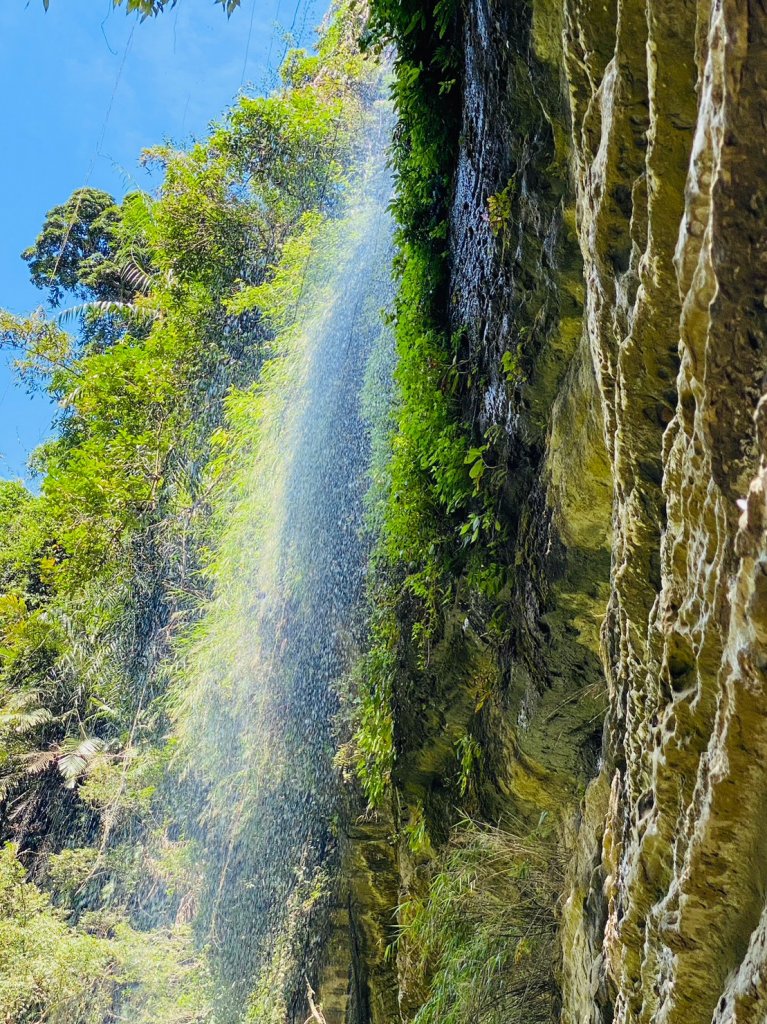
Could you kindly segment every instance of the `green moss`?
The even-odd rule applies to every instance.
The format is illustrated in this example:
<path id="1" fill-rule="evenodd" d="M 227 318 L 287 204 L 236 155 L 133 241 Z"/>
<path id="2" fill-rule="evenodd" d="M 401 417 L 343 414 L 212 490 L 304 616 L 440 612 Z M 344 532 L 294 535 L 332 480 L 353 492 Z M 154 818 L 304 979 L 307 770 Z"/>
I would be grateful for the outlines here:
<path id="1" fill-rule="evenodd" d="M 555 65 L 562 61 L 563 57 L 562 33 L 564 26 L 564 7 L 561 0 L 533 0 L 532 7 L 532 37 L 535 53 L 539 60 Z"/>
<path id="2" fill-rule="evenodd" d="M 476 439 L 465 419 L 463 404 L 472 384 L 471 368 L 463 361 L 464 333 L 449 330 L 447 222 L 458 139 L 459 97 L 453 86 L 459 65 L 460 11 L 456 4 L 439 2 L 430 15 L 414 0 L 404 4 L 378 0 L 372 4 L 369 38 L 372 43 L 397 43 L 393 91 L 399 121 L 393 155 L 397 189 L 393 207 L 398 222 L 396 268 L 400 287 L 393 319 L 397 353 L 395 400 L 386 493 L 381 495 L 380 534 L 371 581 L 372 629 L 371 648 L 356 673 L 359 697 L 356 738 L 358 772 L 372 805 L 381 804 L 395 763 L 396 741 L 392 702 L 395 685 L 403 685 L 403 677 L 424 672 L 456 592 L 456 582 L 467 574 L 481 593 L 498 592 L 494 553 L 503 536 L 497 507 L 505 479 L 491 436 Z M 500 222 L 508 218 L 511 192 L 502 194 L 493 209 Z"/>

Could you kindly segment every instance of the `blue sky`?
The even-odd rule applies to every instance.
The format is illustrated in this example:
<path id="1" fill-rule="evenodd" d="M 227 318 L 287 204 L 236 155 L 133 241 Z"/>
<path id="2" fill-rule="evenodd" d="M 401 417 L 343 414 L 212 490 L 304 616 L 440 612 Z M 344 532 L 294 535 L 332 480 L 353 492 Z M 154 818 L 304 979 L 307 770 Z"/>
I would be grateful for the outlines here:
<path id="1" fill-rule="evenodd" d="M 43 295 L 29 283 L 26 265 L 18 256 L 36 238 L 47 210 L 66 199 L 74 189 L 87 183 L 120 197 L 132 187 L 152 188 L 157 184 L 137 165 L 141 149 L 169 138 L 178 144 L 204 134 L 208 123 L 219 116 L 240 91 L 267 92 L 286 45 L 285 33 L 290 31 L 300 45 L 312 44 L 313 30 L 324 14 L 325 0 L 245 0 L 229 21 L 213 0 L 183 0 L 159 18 L 141 23 L 107 0 L 52 0 L 46 14 L 40 0 L 0 0 L 0 96 L 4 97 L 2 121 L 5 155 L 0 164 L 0 306 L 20 314 L 40 305 Z M 26 457 L 50 430 L 52 407 L 42 395 L 28 395 L 15 381 L 9 353 L 0 351 L 0 477 L 28 479 Z"/>

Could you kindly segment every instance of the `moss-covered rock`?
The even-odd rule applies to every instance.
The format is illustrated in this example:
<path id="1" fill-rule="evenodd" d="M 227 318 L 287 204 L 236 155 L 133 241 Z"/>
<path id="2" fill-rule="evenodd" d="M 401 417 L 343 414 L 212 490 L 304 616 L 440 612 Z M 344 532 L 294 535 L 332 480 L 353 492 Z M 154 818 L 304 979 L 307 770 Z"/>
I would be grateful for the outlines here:
<path id="1" fill-rule="evenodd" d="M 764 305 L 767 286 L 767 201 L 762 179 L 767 101 L 767 20 L 757 4 L 627 0 L 532 0 L 528 3 L 470 0 L 454 14 L 449 36 L 462 55 L 453 73 L 462 102 L 449 126 L 442 181 L 449 177 L 447 287 L 432 296 L 458 345 L 459 384 L 452 413 L 482 452 L 502 534 L 481 556 L 500 569 L 501 584 L 490 597 L 477 591 L 477 562 L 453 562 L 450 594 L 423 666 L 409 644 L 412 608 L 401 608 L 403 648 L 392 708 L 395 749 L 390 820 L 393 833 L 407 836 L 415 813 L 423 816 L 429 847 L 392 840 L 400 901 L 427 891 L 433 864 L 461 812 L 492 822 L 552 816 L 568 866 L 560 907 L 561 1019 L 576 1024 L 762 1021 L 767 997 L 765 930 L 767 771 L 765 508 L 763 406 L 753 424 L 767 369 Z M 409 955 L 399 1013 L 410 1018 L 430 995 L 428 970 L 418 987 Z M 471 749 L 467 773 L 460 752 Z"/>

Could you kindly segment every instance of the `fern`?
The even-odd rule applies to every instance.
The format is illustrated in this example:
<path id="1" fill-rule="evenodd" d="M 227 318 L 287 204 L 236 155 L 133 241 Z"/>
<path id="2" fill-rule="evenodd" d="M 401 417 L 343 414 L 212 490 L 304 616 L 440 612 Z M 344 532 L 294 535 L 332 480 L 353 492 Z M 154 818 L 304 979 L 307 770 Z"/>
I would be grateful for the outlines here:
<path id="1" fill-rule="evenodd" d="M 4 695 L 2 704 L 0 704 L 0 735 L 12 733 L 19 735 L 25 735 L 51 721 L 53 716 L 49 710 L 40 704 L 41 695 L 39 691 L 28 690 Z"/>

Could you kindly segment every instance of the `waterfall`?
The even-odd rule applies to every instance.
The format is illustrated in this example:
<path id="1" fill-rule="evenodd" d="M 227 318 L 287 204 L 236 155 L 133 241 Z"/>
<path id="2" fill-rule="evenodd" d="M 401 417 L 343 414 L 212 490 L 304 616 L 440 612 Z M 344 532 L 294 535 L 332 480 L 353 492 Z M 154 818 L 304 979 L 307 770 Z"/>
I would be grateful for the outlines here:
<path id="1" fill-rule="evenodd" d="M 392 120 L 388 104 L 378 101 L 358 174 L 343 209 L 330 218 L 307 217 L 298 237 L 287 248 L 274 279 L 259 291 L 261 306 L 273 315 L 278 334 L 257 386 L 230 399 L 226 457 L 230 472 L 213 562 L 214 597 L 190 643 L 176 713 L 187 804 L 185 831 L 200 856 L 203 881 L 196 911 L 202 935 L 218 968 L 228 1018 L 235 1015 L 260 975 L 266 1001 L 291 988 L 293 974 L 311 965 L 288 962 L 321 940 L 333 894 L 338 845 L 338 773 L 333 764 L 340 687 L 365 636 L 364 587 L 372 531 L 365 526 L 365 495 L 370 486 L 372 434 L 386 435 L 394 344 L 380 313 L 391 301 L 392 222 L 388 210 L 391 184 L 385 153 Z M 269 1020 L 264 1003 L 255 1019 Z"/>

